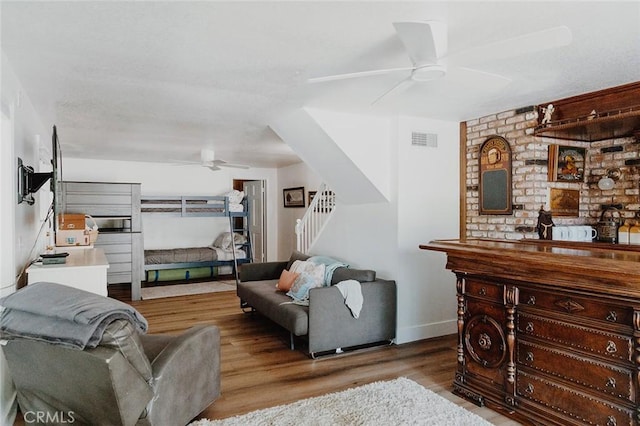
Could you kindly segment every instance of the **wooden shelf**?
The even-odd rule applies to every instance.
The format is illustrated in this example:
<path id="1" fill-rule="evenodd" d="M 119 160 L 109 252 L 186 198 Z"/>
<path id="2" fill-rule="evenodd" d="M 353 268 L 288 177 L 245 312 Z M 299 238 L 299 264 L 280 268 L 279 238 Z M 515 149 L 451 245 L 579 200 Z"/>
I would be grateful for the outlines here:
<path id="1" fill-rule="evenodd" d="M 617 138 L 634 136 L 640 134 L 640 105 L 602 113 L 592 116 L 586 116 L 577 118 L 554 121 L 549 123 L 536 126 L 534 130 L 534 135 L 554 138 L 568 140 L 592 142 L 602 140 Z"/>

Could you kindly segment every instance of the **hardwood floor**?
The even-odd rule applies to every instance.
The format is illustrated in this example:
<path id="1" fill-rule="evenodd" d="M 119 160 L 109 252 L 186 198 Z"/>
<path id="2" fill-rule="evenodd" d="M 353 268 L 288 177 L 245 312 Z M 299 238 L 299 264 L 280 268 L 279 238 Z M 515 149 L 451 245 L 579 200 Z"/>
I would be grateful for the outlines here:
<path id="1" fill-rule="evenodd" d="M 402 376 L 414 380 L 431 390 L 497 425 L 517 425 L 522 424 L 485 407 L 479 407 L 451 393 L 456 361 L 456 339 L 454 335 L 411 343 L 373 348 L 312 360 L 302 350 L 289 350 L 289 333 L 258 314 L 246 314 L 241 311 L 235 292 L 224 292 L 132 302 L 126 290 L 110 285 L 110 296 L 125 301 L 136 307 L 148 320 L 151 333 L 178 333 L 194 325 L 206 323 L 218 325 L 221 332 L 221 397 L 203 412 L 199 418 L 224 418 L 263 408 L 290 403 L 301 399 L 338 391 L 380 380 L 387 380 Z"/>

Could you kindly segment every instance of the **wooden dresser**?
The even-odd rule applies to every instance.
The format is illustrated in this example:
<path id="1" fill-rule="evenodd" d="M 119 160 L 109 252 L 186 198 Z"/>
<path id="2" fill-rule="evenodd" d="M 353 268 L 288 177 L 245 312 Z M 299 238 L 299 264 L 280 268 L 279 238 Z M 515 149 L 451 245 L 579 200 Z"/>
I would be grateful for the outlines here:
<path id="1" fill-rule="evenodd" d="M 141 300 L 141 282 L 144 278 L 144 264 L 141 207 L 141 185 L 137 183 L 91 182 L 63 181 L 61 193 L 57 208 L 59 213 L 78 213 L 91 215 L 98 223 L 100 232 L 94 246 L 104 251 L 110 266 L 107 275 L 107 284 L 126 283 L 131 283 L 132 300 Z M 119 225 L 113 228 L 110 223 L 126 223 L 126 226 Z"/>
<path id="2" fill-rule="evenodd" d="M 447 252 L 447 267 L 457 276 L 458 362 L 453 391 L 479 404 L 514 413 L 519 418 L 542 424 L 639 425 L 640 419 L 640 251 L 586 243 L 565 248 L 533 241 L 453 240 L 432 242 L 419 248 Z"/>

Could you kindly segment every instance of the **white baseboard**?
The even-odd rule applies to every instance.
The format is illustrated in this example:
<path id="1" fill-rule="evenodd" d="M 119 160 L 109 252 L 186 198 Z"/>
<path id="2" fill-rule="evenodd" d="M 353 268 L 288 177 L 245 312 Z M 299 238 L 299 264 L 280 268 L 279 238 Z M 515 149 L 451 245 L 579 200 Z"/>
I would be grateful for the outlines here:
<path id="1" fill-rule="evenodd" d="M 401 328 L 397 328 L 395 343 L 398 344 L 408 343 L 414 341 L 437 337 L 457 333 L 457 318 L 449 320 L 433 323 Z"/>

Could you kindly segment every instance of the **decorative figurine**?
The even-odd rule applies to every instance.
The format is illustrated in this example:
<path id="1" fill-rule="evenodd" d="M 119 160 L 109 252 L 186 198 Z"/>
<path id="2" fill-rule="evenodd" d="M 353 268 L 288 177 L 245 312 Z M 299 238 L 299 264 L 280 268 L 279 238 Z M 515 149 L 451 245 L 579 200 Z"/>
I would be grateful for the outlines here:
<path id="1" fill-rule="evenodd" d="M 589 120 L 590 120 L 594 119 L 597 115 L 597 113 L 595 109 L 593 110 L 592 110 L 587 118 Z"/>
<path id="2" fill-rule="evenodd" d="M 539 214 L 536 229 L 538 233 L 540 239 L 547 240 L 552 240 L 552 231 L 551 229 L 554 225 L 551 211 L 545 211 L 543 206 L 540 207 Z"/>
<path id="3" fill-rule="evenodd" d="M 554 108 L 553 104 L 549 104 L 547 107 L 543 107 L 541 111 L 545 114 L 541 122 L 541 124 L 549 124 L 552 118 L 552 115 L 555 109 Z"/>

